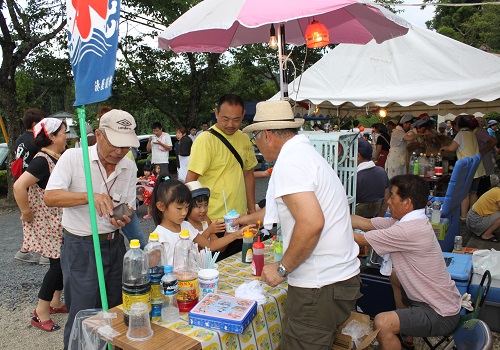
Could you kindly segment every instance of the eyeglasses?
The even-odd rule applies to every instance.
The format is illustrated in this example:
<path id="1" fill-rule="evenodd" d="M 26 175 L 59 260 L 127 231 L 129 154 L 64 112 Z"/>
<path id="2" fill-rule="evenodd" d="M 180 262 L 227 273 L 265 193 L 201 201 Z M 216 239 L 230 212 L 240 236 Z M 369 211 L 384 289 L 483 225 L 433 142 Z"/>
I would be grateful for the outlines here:
<path id="1" fill-rule="evenodd" d="M 129 151 L 130 149 L 130 147 L 118 147 L 111 144 L 108 139 L 104 130 L 100 130 L 106 142 L 109 147 L 114 149 L 118 149 L 122 151 L 126 150 Z"/>
<path id="2" fill-rule="evenodd" d="M 253 135 L 253 136 L 250 140 L 251 143 L 255 146 L 256 146 L 256 139 L 258 134 L 262 132 L 262 131 L 263 130 L 259 131 Z"/>

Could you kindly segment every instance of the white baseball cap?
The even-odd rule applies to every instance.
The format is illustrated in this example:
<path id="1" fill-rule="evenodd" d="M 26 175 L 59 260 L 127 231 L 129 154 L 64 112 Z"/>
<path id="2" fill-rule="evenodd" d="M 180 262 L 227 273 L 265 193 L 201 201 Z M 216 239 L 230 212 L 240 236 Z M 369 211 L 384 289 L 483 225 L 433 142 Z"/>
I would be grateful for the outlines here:
<path id="1" fill-rule="evenodd" d="M 99 128 L 104 129 L 106 136 L 111 144 L 116 147 L 139 147 L 139 142 L 134 130 L 136 126 L 135 120 L 131 114 L 122 110 L 113 109 L 102 115 L 100 119 Z"/>

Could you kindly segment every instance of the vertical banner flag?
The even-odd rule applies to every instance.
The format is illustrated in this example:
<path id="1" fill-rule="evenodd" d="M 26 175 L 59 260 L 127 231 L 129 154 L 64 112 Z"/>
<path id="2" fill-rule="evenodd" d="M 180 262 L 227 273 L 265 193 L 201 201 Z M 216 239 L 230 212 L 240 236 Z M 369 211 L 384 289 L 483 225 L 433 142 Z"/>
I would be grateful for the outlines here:
<path id="1" fill-rule="evenodd" d="M 68 36 L 70 57 L 75 83 L 76 97 L 74 107 L 106 100 L 111 96 L 111 90 L 115 67 L 118 38 L 118 33 L 120 9 L 120 0 L 67 0 Z"/>

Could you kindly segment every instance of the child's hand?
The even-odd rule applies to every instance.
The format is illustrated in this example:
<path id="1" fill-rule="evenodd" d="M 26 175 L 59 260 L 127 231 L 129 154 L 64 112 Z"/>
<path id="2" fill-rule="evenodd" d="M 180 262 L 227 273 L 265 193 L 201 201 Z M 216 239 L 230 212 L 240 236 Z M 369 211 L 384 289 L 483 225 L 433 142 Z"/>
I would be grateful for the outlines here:
<path id="1" fill-rule="evenodd" d="M 219 222 L 218 220 L 214 220 L 209 226 L 206 231 L 207 231 L 211 234 L 215 234 L 221 232 L 225 232 L 226 227 L 224 222 Z"/>
<path id="2" fill-rule="evenodd" d="M 236 236 L 236 239 L 242 239 L 243 237 L 243 235 L 247 230 L 248 227 L 249 231 L 253 233 L 253 235 L 257 234 L 258 232 L 258 230 L 253 227 L 257 226 L 254 224 L 252 224 L 241 228 L 237 231 L 232 234 Z"/>

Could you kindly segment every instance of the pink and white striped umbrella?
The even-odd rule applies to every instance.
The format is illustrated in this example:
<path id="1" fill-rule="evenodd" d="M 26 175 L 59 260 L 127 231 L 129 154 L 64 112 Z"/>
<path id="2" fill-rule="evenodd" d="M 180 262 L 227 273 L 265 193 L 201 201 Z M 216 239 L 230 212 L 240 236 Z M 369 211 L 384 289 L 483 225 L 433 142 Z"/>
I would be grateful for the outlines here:
<path id="1" fill-rule="evenodd" d="M 285 42 L 296 45 L 305 44 L 304 34 L 313 17 L 328 28 L 331 43 L 346 43 L 365 44 L 373 39 L 378 43 L 406 34 L 411 25 L 403 19 L 384 8 L 374 4 L 353 0 L 204 0 L 182 15 L 159 36 L 159 47 L 177 52 L 224 52 L 228 48 L 249 44 L 269 42 L 270 24 L 284 24 L 286 29 Z"/>

